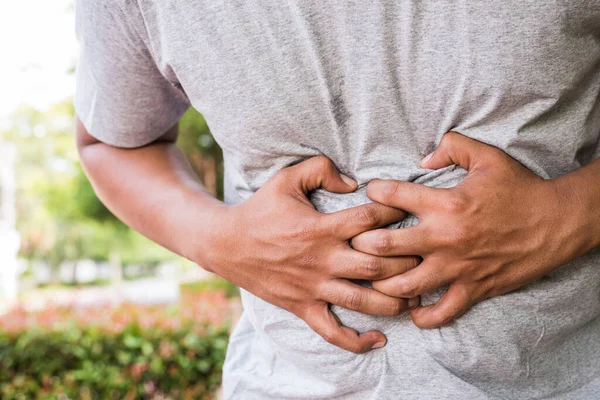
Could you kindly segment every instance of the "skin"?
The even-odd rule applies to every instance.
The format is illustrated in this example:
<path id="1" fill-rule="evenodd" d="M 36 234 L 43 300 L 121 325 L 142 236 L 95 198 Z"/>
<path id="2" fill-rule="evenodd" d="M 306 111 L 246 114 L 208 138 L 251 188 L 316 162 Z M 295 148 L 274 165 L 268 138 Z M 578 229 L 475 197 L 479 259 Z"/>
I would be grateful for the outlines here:
<path id="1" fill-rule="evenodd" d="M 579 169 L 555 179 L 545 180 L 534 174 L 501 150 L 453 132 L 447 133 L 434 153 L 422 161 L 422 167 L 435 170 L 451 165 L 458 165 L 469 171 L 467 177 L 454 188 L 444 189 L 431 188 L 413 183 L 390 180 L 376 180 L 368 183 L 367 194 L 373 201 L 408 211 L 418 217 L 420 223 L 413 227 L 396 230 L 375 230 L 361 234 L 352 239 L 353 247 L 368 254 L 387 256 L 420 255 L 424 260 L 419 266 L 405 273 L 373 283 L 373 287 L 388 295 L 402 297 L 414 297 L 449 284 L 447 292 L 437 304 L 415 308 L 410 312 L 414 323 L 421 328 L 433 328 L 447 324 L 465 313 L 476 303 L 488 298 L 505 294 L 537 279 L 600 246 L 600 160 L 596 160 Z"/>
<path id="2" fill-rule="evenodd" d="M 385 346 L 386 338 L 381 332 L 373 331 L 358 333 L 353 328 L 343 326 L 328 306 L 332 304 L 369 314 L 394 316 L 418 305 L 418 298 L 404 299 L 351 283 L 348 279 L 384 280 L 414 268 L 420 260 L 414 256 L 382 257 L 353 250 L 349 244 L 350 238 L 405 218 L 405 211 L 375 203 L 328 214 L 318 213 L 307 198 L 307 193 L 319 187 L 338 193 L 350 193 L 357 189 L 356 182 L 340 174 L 330 160 L 324 157 L 315 157 L 280 171 L 248 200 L 235 206 L 225 205 L 203 189 L 184 155 L 176 146 L 177 126 L 149 145 L 134 149 L 120 149 L 101 142 L 88 133 L 82 123 L 77 120 L 77 144 L 82 164 L 98 196 L 113 213 L 127 224 L 157 243 L 185 257 L 269 302 L 290 311 L 302 319 L 327 341 L 344 349 L 358 353 Z"/>

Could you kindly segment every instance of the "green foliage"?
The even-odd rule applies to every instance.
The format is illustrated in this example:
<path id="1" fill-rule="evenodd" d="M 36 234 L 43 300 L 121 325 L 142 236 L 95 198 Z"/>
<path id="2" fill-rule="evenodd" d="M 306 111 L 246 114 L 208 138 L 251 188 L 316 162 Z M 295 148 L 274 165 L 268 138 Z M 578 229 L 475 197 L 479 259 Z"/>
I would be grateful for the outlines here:
<path id="1" fill-rule="evenodd" d="M 142 306 L 129 303 L 107 304 L 89 308 L 49 305 L 43 309 L 30 311 L 23 306 L 17 306 L 0 315 L 0 398 L 4 400 L 21 399 L 207 399 L 220 384 L 222 364 L 224 360 L 233 308 L 223 292 L 205 292 L 197 293 L 183 292 L 177 304 Z"/>
<path id="2" fill-rule="evenodd" d="M 238 287 L 222 278 L 218 277 L 214 277 L 212 278 L 200 281 L 185 283 L 181 284 L 180 288 L 182 292 L 199 293 L 210 291 L 224 292 L 227 298 L 239 297 L 239 291 Z"/>
<path id="3" fill-rule="evenodd" d="M 179 123 L 179 135 L 177 143 L 180 148 L 186 153 L 188 154 L 194 151 L 198 151 L 208 155 L 217 155 L 220 151 L 219 147 L 214 140 L 207 124 L 203 116 L 193 108 L 190 108 L 181 119 Z"/>
<path id="4" fill-rule="evenodd" d="M 0 134 L 3 140 L 15 145 L 18 153 L 16 168 L 17 228 L 21 236 L 20 256 L 30 259 L 41 259 L 49 261 L 55 267 L 64 261 L 88 258 L 99 261 L 108 261 L 110 252 L 120 253 L 123 262 L 154 264 L 175 259 L 174 255 L 129 229 L 113 215 L 98 199 L 79 162 L 73 131 L 74 112 L 71 99 L 67 100 L 44 112 L 25 107 L 12 116 L 11 129 Z"/>
<path id="5" fill-rule="evenodd" d="M 104 279 L 96 279 L 91 281 L 83 282 L 72 282 L 62 283 L 59 285 L 54 285 L 50 283 L 39 284 L 37 288 L 52 288 L 56 287 L 61 288 L 67 288 L 72 287 L 70 288 L 90 287 L 107 286 L 111 284 L 111 281 Z"/>
<path id="6" fill-rule="evenodd" d="M 55 399 L 62 395 L 75 399 L 145 399 L 159 394 L 175 399 L 200 399 L 209 398 L 219 385 L 221 377 L 221 366 L 224 360 L 228 337 L 227 329 L 207 329 L 201 334 L 190 328 L 167 330 L 157 328 L 143 329 L 138 325 L 132 324 L 122 331 L 115 333 L 107 333 L 93 327 L 81 328 L 73 326 L 65 331 L 56 331 L 36 329 L 13 334 L 0 332 L 0 397 L 5 400 L 32 399 Z"/>
<path id="7" fill-rule="evenodd" d="M 17 194 L 17 228 L 21 236 L 21 256 L 30 259 L 45 259 L 55 267 L 64 261 L 88 258 L 99 261 L 109 261 L 109 253 L 119 253 L 123 263 L 155 264 L 175 259 L 174 255 L 129 229 L 112 214 L 98 199 L 79 162 L 73 131 L 74 111 L 70 98 L 43 112 L 30 108 L 22 108 L 12 116 L 11 129 L 0 133 L 1 139 L 15 145 L 18 153 L 16 169 Z M 178 144 L 188 156 L 195 170 L 202 179 L 212 180 L 207 186 L 222 199 L 223 161 L 221 150 L 213 139 L 207 124 L 202 115 L 191 108 L 180 121 Z"/>
<path id="8" fill-rule="evenodd" d="M 191 107 L 179 121 L 179 135 L 177 144 L 186 154 L 190 160 L 195 171 L 203 178 L 201 172 L 201 167 L 196 163 L 200 160 L 196 155 L 201 155 L 203 159 L 213 161 L 217 168 L 215 180 L 216 185 L 215 189 L 217 197 L 223 199 L 223 157 L 221 149 L 214 139 L 204 117 L 199 112 Z"/>
<path id="9" fill-rule="evenodd" d="M 98 222 L 102 222 L 112 224 L 115 229 L 122 232 L 128 228 L 110 212 L 99 199 L 93 189 L 79 162 L 76 165 L 76 172 L 73 181 L 72 195 L 76 202 L 76 213 L 72 216 L 78 219 L 91 219 Z M 52 207 L 52 210 L 56 211 L 56 208 Z"/>

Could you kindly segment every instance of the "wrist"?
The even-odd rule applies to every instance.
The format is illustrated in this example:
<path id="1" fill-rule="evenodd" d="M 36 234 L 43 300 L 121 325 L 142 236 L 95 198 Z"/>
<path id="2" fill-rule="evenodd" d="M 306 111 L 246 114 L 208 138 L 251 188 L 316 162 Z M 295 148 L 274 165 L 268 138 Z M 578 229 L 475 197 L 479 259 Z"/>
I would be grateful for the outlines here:
<path id="1" fill-rule="evenodd" d="M 583 255 L 599 245 L 600 233 L 599 229 L 600 219 L 597 206 L 600 200 L 596 198 L 594 190 L 590 190 L 591 185 L 578 174 L 570 173 L 549 181 L 558 200 L 558 205 L 556 218 L 561 221 L 557 229 L 556 235 L 561 239 L 561 247 L 566 248 L 568 261 Z"/>
<path id="2" fill-rule="evenodd" d="M 227 215 L 230 211 L 231 207 L 215 199 L 211 199 L 214 201 L 204 202 L 197 202 L 197 207 L 189 217 L 189 228 L 185 230 L 184 237 L 182 241 L 182 255 L 186 258 L 208 271 L 213 272 L 212 254 L 220 249 L 221 238 L 227 230 Z"/>

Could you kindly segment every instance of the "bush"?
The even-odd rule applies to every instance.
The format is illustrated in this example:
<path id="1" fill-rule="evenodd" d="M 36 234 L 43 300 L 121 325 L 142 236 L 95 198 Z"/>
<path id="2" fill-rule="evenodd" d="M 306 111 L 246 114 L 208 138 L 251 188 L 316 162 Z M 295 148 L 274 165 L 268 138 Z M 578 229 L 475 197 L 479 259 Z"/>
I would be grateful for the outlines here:
<path id="1" fill-rule="evenodd" d="M 224 279 L 217 276 L 206 279 L 200 281 L 190 282 L 180 284 L 180 289 L 182 293 L 201 293 L 209 291 L 222 291 L 229 298 L 239 297 L 239 291 L 238 287 Z"/>
<path id="2" fill-rule="evenodd" d="M 5 400 L 22 399 L 209 399 L 220 384 L 222 366 L 228 341 L 229 305 L 223 293 L 206 293 L 184 296 L 179 306 L 159 307 L 143 307 L 126 305 L 89 309 L 50 308 L 33 314 L 17 308 L 0 318 L 0 398 Z"/>

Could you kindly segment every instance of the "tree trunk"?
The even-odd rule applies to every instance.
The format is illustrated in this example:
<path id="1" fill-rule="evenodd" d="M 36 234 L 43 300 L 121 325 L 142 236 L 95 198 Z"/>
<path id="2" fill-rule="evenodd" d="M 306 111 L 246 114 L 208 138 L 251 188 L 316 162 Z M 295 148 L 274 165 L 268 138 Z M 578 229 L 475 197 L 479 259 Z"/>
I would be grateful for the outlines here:
<path id="1" fill-rule="evenodd" d="M 78 263 L 77 261 L 73 261 L 72 264 L 72 283 L 73 285 L 77 285 L 78 283 L 77 273 L 78 267 Z"/>
<path id="2" fill-rule="evenodd" d="M 50 269 L 50 282 L 48 282 L 52 285 L 56 285 L 60 284 L 60 263 L 49 263 L 48 265 Z"/>

